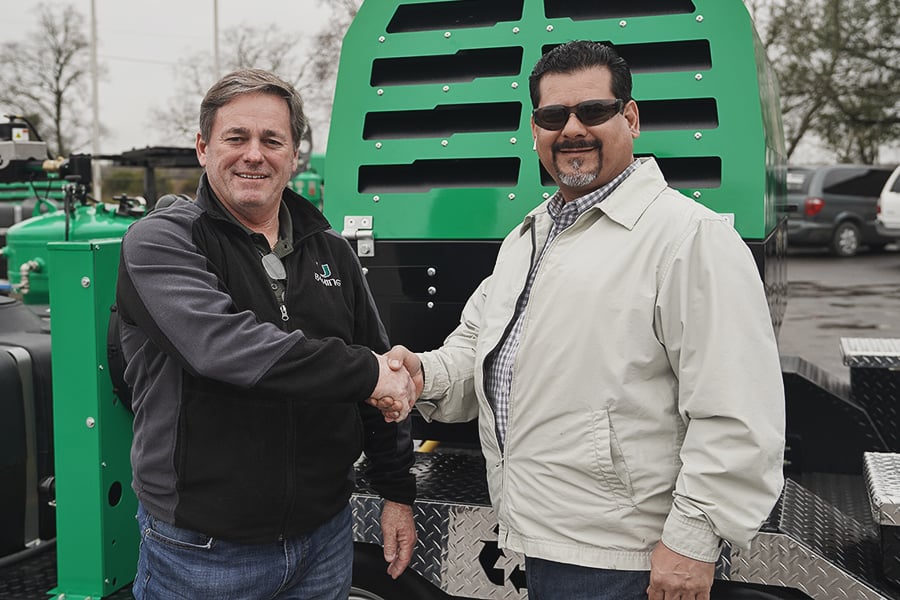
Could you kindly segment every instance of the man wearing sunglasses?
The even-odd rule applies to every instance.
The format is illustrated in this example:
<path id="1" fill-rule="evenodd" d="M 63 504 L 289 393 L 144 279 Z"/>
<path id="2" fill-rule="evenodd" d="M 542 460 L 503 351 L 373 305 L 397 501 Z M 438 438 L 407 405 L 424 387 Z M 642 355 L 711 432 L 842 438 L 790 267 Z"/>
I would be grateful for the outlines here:
<path id="1" fill-rule="evenodd" d="M 202 101 L 196 147 L 200 164 L 205 167 L 195 202 L 180 200 L 137 221 L 123 239 L 117 294 L 127 379 L 134 392 L 133 486 L 139 500 L 140 552 L 134 594 L 137 599 L 204 598 L 346 599 L 350 590 L 353 552 L 349 498 L 353 488 L 354 464 L 364 450 L 370 461 L 368 480 L 384 498 L 382 524 L 387 572 L 396 579 L 409 563 L 416 538 L 411 506 L 415 497 L 410 423 L 388 423 L 364 399 L 387 396 L 408 402 L 416 390 L 407 372 L 390 370 L 383 355 L 389 344 L 354 252 L 311 203 L 286 188 L 296 164 L 301 136 L 307 125 L 300 97 L 291 85 L 265 71 L 250 69 L 231 73 L 212 86 Z"/>
<path id="2" fill-rule="evenodd" d="M 504 239 L 493 274 L 481 284 L 464 308 L 460 324 L 440 349 L 417 355 L 396 346 L 388 357 L 411 372 L 422 394 L 418 405 L 424 417 L 445 421 L 478 419 L 491 497 L 499 525 L 499 545 L 524 554 L 530 600 L 708 599 L 723 541 L 745 548 L 775 503 L 783 483 L 784 409 L 780 362 L 763 288 L 749 250 L 727 220 L 668 187 L 654 158 L 634 159 L 633 142 L 640 134 L 639 108 L 631 95 L 631 75 L 627 64 L 607 45 L 577 40 L 556 48 L 540 59 L 530 76 L 535 151 L 559 189 Z"/>

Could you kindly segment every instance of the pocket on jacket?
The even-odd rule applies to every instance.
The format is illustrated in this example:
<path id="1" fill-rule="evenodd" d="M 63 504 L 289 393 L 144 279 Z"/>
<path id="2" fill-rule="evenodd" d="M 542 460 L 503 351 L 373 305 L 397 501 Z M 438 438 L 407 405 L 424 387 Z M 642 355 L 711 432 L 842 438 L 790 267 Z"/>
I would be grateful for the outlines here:
<path id="1" fill-rule="evenodd" d="M 591 426 L 595 468 L 603 487 L 613 492 L 617 505 L 623 507 L 623 499 L 628 506 L 634 506 L 632 481 L 624 456 L 607 410 L 591 412 Z"/>

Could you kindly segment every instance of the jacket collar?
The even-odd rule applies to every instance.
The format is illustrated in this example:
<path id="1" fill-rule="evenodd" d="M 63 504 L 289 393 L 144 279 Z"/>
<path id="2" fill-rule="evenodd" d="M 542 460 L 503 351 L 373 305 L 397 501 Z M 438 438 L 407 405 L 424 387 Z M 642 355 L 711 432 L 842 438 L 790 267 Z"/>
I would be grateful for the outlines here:
<path id="1" fill-rule="evenodd" d="M 668 185 L 654 157 L 640 159 L 642 164 L 629 176 L 605 199 L 587 210 L 598 210 L 607 215 L 610 219 L 629 230 L 633 229 L 637 222 L 648 208 Z M 547 199 L 527 214 L 522 224 L 520 231 L 524 233 L 532 224 L 535 219 L 547 216 Z"/>
<path id="2" fill-rule="evenodd" d="M 288 209 L 293 232 L 293 242 L 297 243 L 309 235 L 330 229 L 330 225 L 322 213 L 303 197 L 286 187 L 282 195 L 282 207 Z M 215 194 L 209 184 L 207 174 L 203 173 L 199 181 L 196 200 L 196 204 L 212 217 L 236 225 L 233 218 L 226 214 L 227 210 Z"/>

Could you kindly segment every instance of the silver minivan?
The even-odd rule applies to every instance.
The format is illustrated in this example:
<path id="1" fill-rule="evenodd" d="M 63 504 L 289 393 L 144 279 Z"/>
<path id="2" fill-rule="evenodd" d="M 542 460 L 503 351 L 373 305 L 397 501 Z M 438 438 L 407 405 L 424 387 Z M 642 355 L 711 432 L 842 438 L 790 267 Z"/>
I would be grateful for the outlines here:
<path id="1" fill-rule="evenodd" d="M 886 182 L 880 195 L 877 203 L 876 228 L 879 234 L 900 240 L 900 165 L 892 173 Z"/>

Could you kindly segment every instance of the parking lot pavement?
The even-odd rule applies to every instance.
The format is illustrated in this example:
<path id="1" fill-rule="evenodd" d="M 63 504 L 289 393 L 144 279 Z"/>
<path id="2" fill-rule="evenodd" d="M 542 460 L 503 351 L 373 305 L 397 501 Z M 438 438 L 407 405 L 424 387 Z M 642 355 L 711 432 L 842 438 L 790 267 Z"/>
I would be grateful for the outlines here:
<path id="1" fill-rule="evenodd" d="M 789 295 L 786 313 L 779 337 L 781 356 L 800 356 L 845 381 L 849 381 L 849 369 L 844 366 L 840 350 L 840 337 L 882 338 L 900 338 L 900 249 L 893 245 L 879 253 L 864 253 L 851 258 L 837 258 L 824 252 L 789 250 L 787 270 Z"/>

